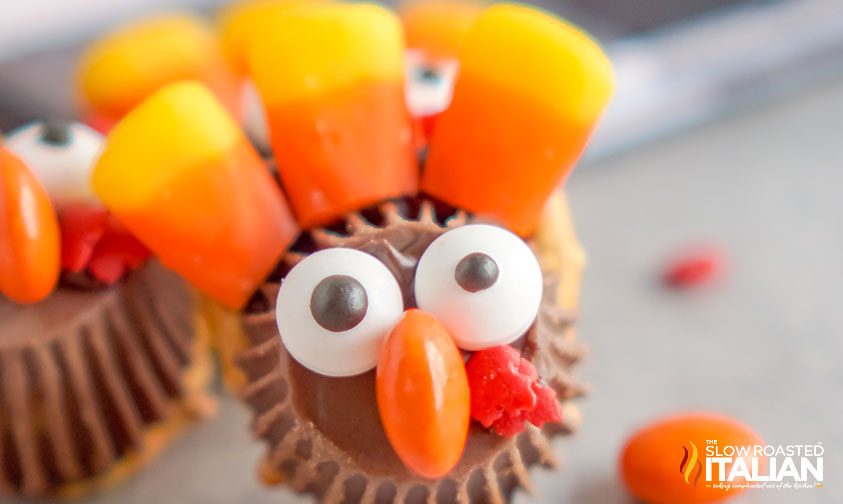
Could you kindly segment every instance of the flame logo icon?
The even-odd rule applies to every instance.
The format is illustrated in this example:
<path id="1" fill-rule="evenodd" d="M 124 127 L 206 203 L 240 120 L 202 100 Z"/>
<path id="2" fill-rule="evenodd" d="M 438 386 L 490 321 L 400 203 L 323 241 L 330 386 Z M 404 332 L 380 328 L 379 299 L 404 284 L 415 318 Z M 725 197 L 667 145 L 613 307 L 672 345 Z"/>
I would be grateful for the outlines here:
<path id="1" fill-rule="evenodd" d="M 691 448 L 690 452 L 687 447 L 683 445 L 684 455 L 679 467 L 681 473 L 684 477 L 685 484 L 690 484 L 690 477 L 692 472 L 696 469 L 696 473 L 693 479 L 694 486 L 696 486 L 702 472 L 702 466 L 699 460 L 698 450 L 695 444 L 691 440 L 689 442 Z"/>

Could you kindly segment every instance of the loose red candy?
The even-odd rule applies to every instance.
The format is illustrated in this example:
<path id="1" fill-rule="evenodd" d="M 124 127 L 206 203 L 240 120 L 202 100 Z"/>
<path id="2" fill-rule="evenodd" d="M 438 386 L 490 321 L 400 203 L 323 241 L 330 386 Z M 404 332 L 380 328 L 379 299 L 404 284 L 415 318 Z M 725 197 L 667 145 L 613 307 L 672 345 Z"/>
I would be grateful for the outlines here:
<path id="1" fill-rule="evenodd" d="M 663 279 L 666 284 L 673 287 L 683 288 L 698 285 L 713 279 L 721 272 L 723 260 L 721 254 L 712 249 L 699 249 L 686 254 L 669 265 L 664 272 Z"/>
<path id="2" fill-rule="evenodd" d="M 465 366 L 469 382 L 472 418 L 501 436 L 510 437 L 524 431 L 526 421 L 538 427 L 547 422 L 560 422 L 562 417 L 562 412 L 554 391 L 541 381 L 535 368 L 531 362 L 523 358 L 518 351 L 506 345 L 475 352 Z"/>

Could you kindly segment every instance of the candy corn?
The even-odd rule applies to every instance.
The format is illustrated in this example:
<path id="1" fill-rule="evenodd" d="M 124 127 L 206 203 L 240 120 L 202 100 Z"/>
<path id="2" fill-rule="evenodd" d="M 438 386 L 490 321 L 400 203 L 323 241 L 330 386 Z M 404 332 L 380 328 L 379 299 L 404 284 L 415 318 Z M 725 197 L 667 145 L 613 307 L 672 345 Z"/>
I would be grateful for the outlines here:
<path id="1" fill-rule="evenodd" d="M 501 4 L 487 9 L 466 34 L 459 57 L 460 68 L 451 105 L 437 121 L 422 182 L 422 190 L 451 204 L 496 219 L 522 236 L 534 232 L 544 204 L 553 189 L 565 178 L 582 151 L 611 94 L 612 78 L 610 63 L 596 44 L 575 28 L 542 12 L 521 6 Z"/>
<path id="2" fill-rule="evenodd" d="M 321 4 L 292 10 L 277 18 L 253 40 L 249 61 L 252 75 L 266 106 L 272 144 L 283 183 L 300 223 L 306 228 L 328 223 L 352 211 L 387 198 L 413 193 L 417 188 L 417 171 L 410 120 L 404 103 L 403 68 L 403 39 L 399 20 L 383 8 L 367 4 Z"/>
<path id="3" fill-rule="evenodd" d="M 186 15 L 165 15 L 130 24 L 107 36 L 90 47 L 82 58 L 78 73 L 78 83 L 84 103 L 94 112 L 95 121 L 102 123 L 112 122 L 120 118 L 154 92 L 167 84 L 186 79 L 200 80 L 207 84 L 234 113 L 239 109 L 239 89 L 224 60 L 219 42 L 213 30 L 200 20 Z"/>
<path id="4" fill-rule="evenodd" d="M 0 292 L 18 303 L 34 303 L 46 298 L 58 282 L 60 254 L 59 227 L 54 209 L 45 189 L 30 170 L 24 165 L 22 161 L 5 148 L 0 147 Z"/>
<path id="5" fill-rule="evenodd" d="M 279 188 L 256 153 L 233 121 L 205 87 L 195 82 L 182 82 L 163 88 L 125 117 L 110 134 L 105 150 L 92 176 L 95 192 L 116 218 L 158 256 L 164 264 L 180 273 L 198 288 L 229 307 L 240 308 L 269 273 L 298 233 L 296 225 Z"/>
<path id="6" fill-rule="evenodd" d="M 388 337 L 382 348 L 377 368 L 376 386 L 379 411 L 386 434 L 397 454 L 410 469 L 424 477 L 435 478 L 442 476 L 454 467 L 462 454 L 468 434 L 470 408 L 467 376 L 461 355 L 457 347 L 442 325 L 428 313 L 416 309 L 407 311 Z"/>

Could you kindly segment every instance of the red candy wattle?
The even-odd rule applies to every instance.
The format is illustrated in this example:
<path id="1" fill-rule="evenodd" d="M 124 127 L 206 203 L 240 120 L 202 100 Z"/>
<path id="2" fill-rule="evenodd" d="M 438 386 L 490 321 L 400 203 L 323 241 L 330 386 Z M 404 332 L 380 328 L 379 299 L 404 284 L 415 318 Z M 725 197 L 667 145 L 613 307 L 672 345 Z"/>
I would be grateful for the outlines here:
<path id="1" fill-rule="evenodd" d="M 555 392 L 541 381 L 533 364 L 512 347 L 505 345 L 479 351 L 474 353 L 466 364 L 466 370 L 469 384 L 471 405 L 471 417 L 501 436 L 510 437 L 524 431 L 526 421 L 538 427 L 547 422 L 560 422 L 562 417 L 561 407 L 557 401 Z"/>
<path id="2" fill-rule="evenodd" d="M 128 272 L 141 266 L 152 254 L 132 235 L 123 227 L 101 206 L 80 204 L 64 206 L 59 212 L 59 223 L 61 231 L 61 270 L 76 273 L 86 271 L 97 281 L 107 284 L 112 284 L 118 281 Z"/>

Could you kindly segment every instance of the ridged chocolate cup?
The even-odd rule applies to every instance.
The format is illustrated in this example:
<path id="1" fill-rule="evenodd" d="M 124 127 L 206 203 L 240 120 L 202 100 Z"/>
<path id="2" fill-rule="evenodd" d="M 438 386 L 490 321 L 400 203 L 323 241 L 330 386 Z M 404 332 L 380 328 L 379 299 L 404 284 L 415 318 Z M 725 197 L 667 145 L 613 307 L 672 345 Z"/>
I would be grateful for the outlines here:
<path id="1" fill-rule="evenodd" d="M 571 267 L 570 257 L 581 257 L 581 252 L 569 254 L 569 250 L 550 251 L 548 243 L 578 248 L 572 234 L 560 242 L 558 234 L 544 230 L 543 241 L 530 244 L 545 247 L 538 257 L 551 256 L 555 261 L 542 260 L 545 277 L 544 298 L 535 324 L 516 345 L 535 366 L 563 403 L 563 422 L 537 428 L 532 426 L 513 438 L 503 438 L 473 422 L 464 453 L 456 467 L 439 480 L 427 480 L 409 472 L 394 452 L 381 427 L 375 396 L 375 371 L 349 378 L 330 378 L 313 373 L 296 362 L 284 348 L 275 321 L 274 302 L 280 284 L 266 283 L 252 311 L 243 317 L 243 329 L 250 346 L 238 359 L 247 381 L 240 395 L 254 412 L 253 432 L 269 447 L 259 469 L 266 483 L 285 483 L 298 492 L 312 494 L 324 503 L 507 503 L 517 488 L 532 490 L 528 469 L 533 465 L 556 466 L 556 461 L 550 446 L 551 438 L 574 431 L 580 416 L 569 400 L 582 394 L 585 388 L 575 381 L 570 371 L 585 351 L 573 338 L 571 306 L 560 306 L 558 295 L 565 291 L 559 281 L 565 265 Z M 371 224 L 363 215 L 351 215 L 346 222 L 347 233 L 315 232 L 311 235 L 316 249 L 338 246 L 360 248 L 380 258 L 401 281 L 430 242 L 449 227 L 460 226 L 471 219 L 460 212 L 443 221 L 436 219 L 432 203 L 423 202 L 417 215 L 407 215 L 392 204 L 383 205 Z M 293 264 L 302 257 L 292 253 L 287 259 Z"/>
<path id="2" fill-rule="evenodd" d="M 149 263 L 112 288 L 90 290 L 60 288 L 41 304 L 22 306 L 0 299 L 0 486 L 0 492 L 45 497 L 73 488 L 80 490 L 83 484 L 109 473 L 129 454 L 146 453 L 149 432 L 184 412 L 182 408 L 201 387 L 185 378 L 195 361 L 197 322 L 193 296 L 185 282 L 156 263 Z"/>

